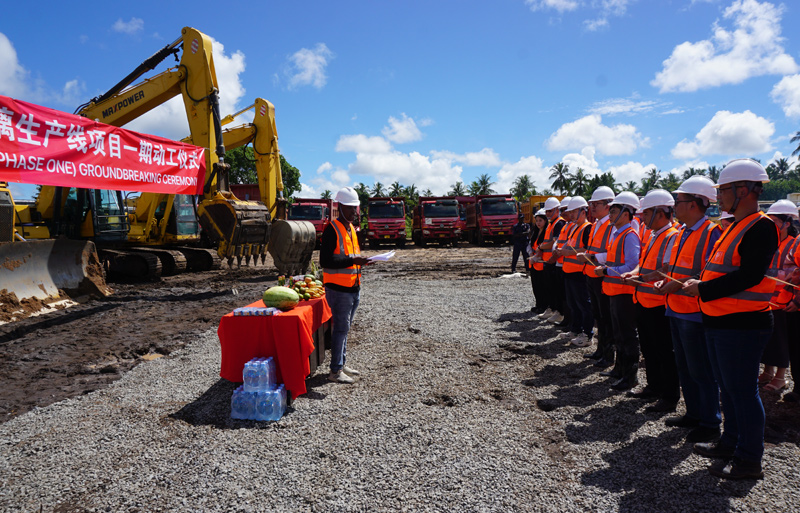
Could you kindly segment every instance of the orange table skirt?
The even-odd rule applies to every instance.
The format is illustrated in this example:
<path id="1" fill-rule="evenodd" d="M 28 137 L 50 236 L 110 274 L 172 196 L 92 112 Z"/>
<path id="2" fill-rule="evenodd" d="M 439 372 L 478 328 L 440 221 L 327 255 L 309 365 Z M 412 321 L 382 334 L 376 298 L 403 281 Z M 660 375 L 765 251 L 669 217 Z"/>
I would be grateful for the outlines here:
<path id="1" fill-rule="evenodd" d="M 309 357 L 314 350 L 313 333 L 332 317 L 331 311 L 324 297 L 302 302 L 292 310 L 271 316 L 234 316 L 232 312 L 222 317 L 218 329 L 218 335 L 221 346 L 221 377 L 233 382 L 243 382 L 244 363 L 255 357 L 273 357 L 276 364 L 278 382 L 283 384 L 293 399 L 306 392 L 305 379 L 310 374 Z M 253 307 L 264 307 L 264 302 L 260 300 L 246 306 Z"/>

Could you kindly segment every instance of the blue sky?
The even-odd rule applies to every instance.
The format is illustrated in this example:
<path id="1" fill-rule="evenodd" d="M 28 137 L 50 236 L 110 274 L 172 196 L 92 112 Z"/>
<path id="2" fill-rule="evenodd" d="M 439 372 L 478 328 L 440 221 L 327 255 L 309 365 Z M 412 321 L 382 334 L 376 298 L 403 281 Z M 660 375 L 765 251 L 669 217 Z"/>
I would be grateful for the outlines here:
<path id="1" fill-rule="evenodd" d="M 245 107 L 258 96 L 275 103 L 280 149 L 289 162 L 301 170 L 302 196 L 312 196 L 347 185 L 398 182 L 444 195 L 457 180 L 468 184 L 482 174 L 491 176 L 496 191 L 507 192 L 516 178 L 527 173 L 539 189 L 549 187 L 549 168 L 560 161 L 591 174 L 612 171 L 620 182 L 639 180 L 653 165 L 664 173 L 723 164 L 732 158 L 750 155 L 766 163 L 791 154 L 790 137 L 800 129 L 800 40 L 789 21 L 800 19 L 800 3 L 747 0 L 449 0 L 364 1 L 158 2 L 144 0 L 133 3 L 41 1 L 35 10 L 19 1 L 4 7 L 0 30 L 0 94 L 68 112 L 112 86 L 153 53 L 178 38 L 183 26 L 192 26 L 213 38 L 223 115 Z M 189 135 L 182 104 L 177 98 L 126 127 L 175 139 Z M 14 185 L 15 196 L 30 197 L 34 187 Z M 148 77 L 172 65 L 165 62 Z"/>

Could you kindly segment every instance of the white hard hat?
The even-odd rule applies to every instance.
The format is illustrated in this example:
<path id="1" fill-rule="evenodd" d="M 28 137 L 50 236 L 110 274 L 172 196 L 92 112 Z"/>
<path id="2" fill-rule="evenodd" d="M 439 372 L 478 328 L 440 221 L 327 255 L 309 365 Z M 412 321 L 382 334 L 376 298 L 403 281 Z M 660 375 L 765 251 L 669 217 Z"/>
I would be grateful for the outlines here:
<path id="1" fill-rule="evenodd" d="M 567 212 L 575 210 L 582 208 L 588 207 L 588 203 L 583 197 L 579 196 L 575 196 L 570 199 L 567 209 Z"/>
<path id="2" fill-rule="evenodd" d="M 678 193 L 682 193 L 696 196 L 700 196 L 705 198 L 712 202 L 716 200 L 716 187 L 711 179 L 701 175 L 693 175 L 683 182 L 678 189 L 673 192 Z"/>
<path id="3" fill-rule="evenodd" d="M 612 200 L 615 198 L 615 194 L 611 188 L 607 186 L 599 186 L 593 193 L 589 201 Z"/>
<path id="4" fill-rule="evenodd" d="M 541 216 L 546 217 L 546 212 L 544 208 L 540 208 L 535 214 L 535 216 Z"/>
<path id="5" fill-rule="evenodd" d="M 673 196 L 667 191 L 663 189 L 654 189 L 649 191 L 641 201 L 641 209 L 643 210 L 655 207 L 674 207 L 675 203 Z"/>
<path id="6" fill-rule="evenodd" d="M 618 194 L 610 204 L 611 206 L 616 205 L 626 206 L 631 207 L 634 212 L 640 207 L 640 203 L 638 197 L 635 193 L 628 191 L 623 191 Z"/>
<path id="7" fill-rule="evenodd" d="M 717 186 L 740 181 L 748 181 L 766 183 L 770 181 L 767 172 L 761 164 L 754 160 L 747 158 L 731 160 L 723 169 L 720 173 Z"/>
<path id="8" fill-rule="evenodd" d="M 569 203 L 571 199 L 571 197 L 564 197 L 560 202 L 559 208 L 561 209 L 565 209 L 568 208 Z"/>
<path id="9" fill-rule="evenodd" d="M 561 205 L 558 199 L 554 197 L 550 197 L 545 201 L 544 208 L 546 210 L 552 210 L 553 208 L 557 208 Z"/>
<path id="10" fill-rule="evenodd" d="M 339 204 L 349 206 L 360 206 L 360 201 L 358 195 L 354 188 L 350 187 L 344 187 L 337 192 L 335 199 Z"/>
<path id="11" fill-rule="evenodd" d="M 783 199 L 777 201 L 770 206 L 767 212 L 768 215 L 771 214 L 788 215 L 798 219 L 798 209 L 791 200 Z"/>

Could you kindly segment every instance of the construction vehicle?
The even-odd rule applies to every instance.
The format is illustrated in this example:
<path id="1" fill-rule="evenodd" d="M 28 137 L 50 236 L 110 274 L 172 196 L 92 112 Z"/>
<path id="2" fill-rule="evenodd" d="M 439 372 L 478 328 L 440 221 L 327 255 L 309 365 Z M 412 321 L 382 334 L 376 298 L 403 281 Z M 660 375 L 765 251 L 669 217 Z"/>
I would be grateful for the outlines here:
<path id="1" fill-rule="evenodd" d="M 512 238 L 512 228 L 518 219 L 518 212 L 517 203 L 512 195 L 480 195 L 475 197 L 475 203 L 466 203 L 466 224 L 467 238 L 471 243 L 483 246 L 488 242 L 509 243 Z"/>
<path id="2" fill-rule="evenodd" d="M 102 297 L 111 294 L 111 289 L 107 287 L 103 270 L 93 243 L 89 241 L 47 238 L 50 232 L 45 228 L 31 228 L 39 238 L 47 240 L 27 240 L 17 226 L 32 225 L 29 219 L 24 223 L 24 217 L 29 211 L 26 205 L 16 205 L 6 182 L 0 182 L 0 317 L 3 321 L 17 319 L 41 310 L 47 310 L 48 305 L 63 304 L 70 298 L 76 299 L 82 296 Z"/>
<path id="3" fill-rule="evenodd" d="M 316 249 L 320 247 L 322 235 L 326 226 L 330 223 L 331 219 L 338 219 L 338 202 L 332 199 L 314 198 L 294 198 L 288 210 L 287 216 L 289 220 L 302 221 L 306 221 L 311 222 L 314 226 L 316 234 Z"/>
<path id="4" fill-rule="evenodd" d="M 458 201 L 453 197 L 420 197 L 418 205 L 412 210 L 412 239 L 415 245 L 423 247 L 430 243 L 436 242 L 442 245 L 450 244 L 456 248 L 461 235 L 459 205 Z"/>
<path id="5" fill-rule="evenodd" d="M 374 249 L 383 243 L 390 243 L 403 248 L 406 242 L 406 210 L 404 197 L 370 197 L 368 201 L 367 220 L 366 241 L 370 248 Z"/>
<path id="6" fill-rule="evenodd" d="M 547 198 L 552 197 L 556 197 L 559 201 L 563 200 L 566 196 L 531 195 L 527 200 L 521 202 L 521 211 L 523 214 L 526 223 L 533 224 L 535 215 L 538 210 L 544 207 L 544 204 Z"/>

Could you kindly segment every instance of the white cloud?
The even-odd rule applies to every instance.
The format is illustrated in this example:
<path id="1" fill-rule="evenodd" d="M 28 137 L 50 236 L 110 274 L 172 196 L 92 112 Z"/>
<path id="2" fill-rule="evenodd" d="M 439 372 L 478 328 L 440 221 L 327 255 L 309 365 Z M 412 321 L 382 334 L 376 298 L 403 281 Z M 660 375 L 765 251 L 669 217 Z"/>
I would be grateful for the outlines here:
<path id="1" fill-rule="evenodd" d="M 390 115 L 388 122 L 390 125 L 382 130 L 383 135 L 390 141 L 399 144 L 418 141 L 422 139 L 423 135 L 412 118 L 410 118 L 404 113 L 402 113 L 402 119 L 398 119 Z"/>
<path id="2" fill-rule="evenodd" d="M 0 94 L 18 98 L 26 97 L 29 90 L 28 79 L 29 73 L 25 68 L 20 65 L 16 51 L 12 43 L 3 33 L 0 33 L 0 67 L 3 71 L 0 75 Z"/>
<path id="3" fill-rule="evenodd" d="M 581 153 L 567 153 L 560 161 L 568 166 L 571 173 L 575 173 L 578 168 L 582 168 L 586 174 L 598 174 L 602 172 L 597 161 L 595 159 L 595 147 L 589 146 L 582 149 Z"/>
<path id="4" fill-rule="evenodd" d="M 386 153 L 392 150 L 391 144 L 384 138 L 377 136 L 370 137 L 362 134 L 355 135 L 347 135 L 341 136 L 337 142 L 335 149 L 338 152 L 351 152 L 367 154 L 378 153 Z"/>
<path id="5" fill-rule="evenodd" d="M 541 158 L 535 156 L 521 157 L 520 160 L 514 163 L 507 163 L 502 166 L 498 172 L 496 185 L 492 187 L 499 193 L 508 193 L 513 186 L 516 179 L 527 174 L 538 189 L 550 188 L 549 172 L 549 167 L 544 164 Z"/>
<path id="6" fill-rule="evenodd" d="M 325 173 L 333 168 L 332 164 L 330 162 L 326 162 L 324 163 L 318 167 L 316 173 L 319 174 Z"/>
<path id="7" fill-rule="evenodd" d="M 445 195 L 453 183 L 461 180 L 462 167 L 453 165 L 446 159 L 432 159 L 417 152 L 403 153 L 395 151 L 384 153 L 360 153 L 356 155 L 356 160 L 349 167 L 349 171 L 353 174 L 367 175 L 384 184 L 390 184 L 397 181 L 403 185 L 414 184 L 420 191 L 430 189 L 436 195 Z"/>
<path id="8" fill-rule="evenodd" d="M 431 156 L 435 159 L 443 159 L 458 163 L 470 167 L 495 167 L 500 166 L 502 162 L 498 154 L 490 148 L 485 148 L 477 152 L 468 152 L 464 154 L 458 154 L 448 151 L 431 151 Z"/>
<path id="9" fill-rule="evenodd" d="M 225 54 L 224 44 L 212 39 L 212 44 L 216 74 L 220 90 L 220 112 L 222 116 L 234 113 L 237 109 L 237 105 L 244 95 L 245 91 L 239 76 L 245 69 L 245 55 L 238 50 L 229 56 Z M 126 125 L 128 129 L 161 136 L 171 139 L 179 140 L 189 135 L 189 127 L 184 103 L 181 97 L 175 97 Z"/>
<path id="10" fill-rule="evenodd" d="M 677 159 L 692 159 L 706 155 L 747 156 L 755 155 L 771 150 L 770 138 L 775 132 L 774 124 L 748 110 L 741 113 L 733 113 L 729 111 L 718 111 L 714 116 L 698 133 L 693 141 L 684 140 L 678 143 L 672 151 L 672 156 Z"/>
<path id="11" fill-rule="evenodd" d="M 326 69 L 329 61 L 335 56 L 324 43 L 319 43 L 312 49 L 303 48 L 288 57 L 289 63 L 289 67 L 285 73 L 288 79 L 288 89 L 294 89 L 303 86 L 309 85 L 317 89 L 323 88 L 327 81 Z"/>
<path id="12" fill-rule="evenodd" d="M 611 172 L 615 178 L 616 182 L 624 186 L 629 181 L 634 181 L 640 184 L 642 180 L 650 169 L 656 167 L 654 164 L 650 164 L 644 165 L 638 162 L 631 161 L 618 166 L 613 166 L 606 169 L 605 172 Z"/>
<path id="13" fill-rule="evenodd" d="M 648 112 L 659 106 L 666 105 L 663 103 L 650 100 L 639 101 L 629 98 L 614 98 L 596 102 L 590 107 L 589 112 L 593 114 L 604 115 L 610 115 L 623 114 L 630 115 Z"/>
<path id="14" fill-rule="evenodd" d="M 547 148 L 551 150 L 562 150 L 594 146 L 599 153 L 606 155 L 617 155 L 632 154 L 638 147 L 649 145 L 649 139 L 643 137 L 633 125 L 619 124 L 611 127 L 602 124 L 602 119 L 600 115 L 590 115 L 572 122 L 562 125 L 546 142 Z"/>
<path id="15" fill-rule="evenodd" d="M 578 0 L 525 0 L 525 4 L 530 6 L 530 9 L 533 11 L 549 9 L 553 9 L 559 12 L 572 11 L 578 8 L 579 4 Z"/>
<path id="16" fill-rule="evenodd" d="M 113 26 L 113 30 L 117 32 L 132 35 L 139 31 L 143 30 L 144 23 L 142 19 L 133 17 L 128 22 L 124 22 L 121 17 L 115 22 Z"/>
<path id="17" fill-rule="evenodd" d="M 774 102 L 781 105 L 785 115 L 790 118 L 800 118 L 800 73 L 795 75 L 787 76 L 782 79 L 773 88 L 770 95 Z"/>
<path id="18" fill-rule="evenodd" d="M 786 53 L 782 45 L 781 22 L 784 7 L 754 0 L 737 0 L 724 11 L 724 19 L 733 19 L 735 30 L 729 31 L 715 23 L 712 40 L 703 40 L 695 43 L 685 42 L 675 47 L 671 56 L 663 62 L 663 68 L 650 83 L 659 88 L 660 92 L 691 92 L 701 89 L 730 84 L 738 84 L 749 78 L 769 74 L 785 74 L 796 73 L 799 68 L 793 57 Z"/>

